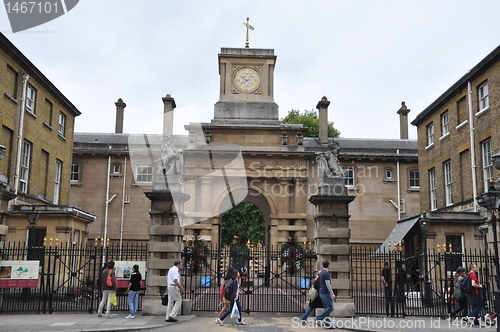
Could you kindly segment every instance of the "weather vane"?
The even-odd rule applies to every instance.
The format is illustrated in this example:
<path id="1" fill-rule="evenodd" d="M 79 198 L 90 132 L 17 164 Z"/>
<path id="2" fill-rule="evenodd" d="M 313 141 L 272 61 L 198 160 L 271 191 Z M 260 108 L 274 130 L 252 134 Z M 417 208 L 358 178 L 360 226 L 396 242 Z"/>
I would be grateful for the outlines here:
<path id="1" fill-rule="evenodd" d="M 254 30 L 254 28 L 253 26 L 249 24 L 249 19 L 247 16 L 247 22 L 243 23 L 243 25 L 245 25 L 247 29 L 246 30 L 246 37 L 245 48 L 249 48 L 249 29 Z"/>

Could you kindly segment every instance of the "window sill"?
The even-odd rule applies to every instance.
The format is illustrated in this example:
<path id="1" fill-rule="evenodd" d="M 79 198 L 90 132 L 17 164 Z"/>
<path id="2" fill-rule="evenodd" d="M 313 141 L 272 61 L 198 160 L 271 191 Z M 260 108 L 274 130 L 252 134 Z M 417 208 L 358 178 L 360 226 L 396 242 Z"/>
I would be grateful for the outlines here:
<path id="1" fill-rule="evenodd" d="M 150 182 L 139 183 L 135 182 L 137 183 L 132 183 L 131 186 L 134 187 L 152 187 L 152 183 Z"/>
<path id="2" fill-rule="evenodd" d="M 62 135 L 59 133 L 58 132 L 58 137 L 64 141 L 66 141 L 66 138 Z"/>
<path id="3" fill-rule="evenodd" d="M 37 115 L 31 111 L 27 109 L 26 108 L 26 112 L 34 118 L 36 119 L 37 117 Z"/>
<path id="4" fill-rule="evenodd" d="M 434 143 L 431 144 L 425 147 L 426 150 L 428 150 L 434 147 Z"/>
<path id="5" fill-rule="evenodd" d="M 387 178 L 382 181 L 385 183 L 393 183 L 398 182 L 394 179 L 389 179 Z"/>
<path id="6" fill-rule="evenodd" d="M 450 133 L 449 132 L 447 133 L 441 137 L 440 136 L 440 140 L 442 140 L 448 137 L 450 137 Z"/>
<path id="7" fill-rule="evenodd" d="M 476 116 L 477 117 L 482 116 L 482 115 L 490 110 L 489 106 L 488 108 L 486 108 L 480 111 L 475 114 Z"/>
<path id="8" fill-rule="evenodd" d="M 47 123 L 44 121 L 42 121 L 42 123 L 47 129 L 52 130 L 53 130 L 52 126 L 51 126 Z"/>
<path id="9" fill-rule="evenodd" d="M 113 173 L 109 175 L 111 176 L 109 177 L 114 177 L 121 178 L 123 175 L 120 173 Z"/>
<path id="10" fill-rule="evenodd" d="M 456 128 L 457 130 L 463 127 L 468 124 L 468 120 L 465 120 L 465 121 L 456 126 Z"/>
<path id="11" fill-rule="evenodd" d="M 350 191 L 355 191 L 356 189 L 356 187 L 354 186 L 346 186 L 346 188 Z"/>
<path id="12" fill-rule="evenodd" d="M 413 192 L 420 192 L 420 187 L 409 187 L 411 188 L 407 188 L 407 191 L 408 193 Z"/>
<path id="13" fill-rule="evenodd" d="M 18 101 L 8 93 L 5 90 L 4 92 L 4 96 L 12 102 L 17 105 L 18 103 Z"/>
<path id="14" fill-rule="evenodd" d="M 70 186 L 72 186 L 81 187 L 82 185 L 82 183 L 80 182 L 70 182 Z"/>

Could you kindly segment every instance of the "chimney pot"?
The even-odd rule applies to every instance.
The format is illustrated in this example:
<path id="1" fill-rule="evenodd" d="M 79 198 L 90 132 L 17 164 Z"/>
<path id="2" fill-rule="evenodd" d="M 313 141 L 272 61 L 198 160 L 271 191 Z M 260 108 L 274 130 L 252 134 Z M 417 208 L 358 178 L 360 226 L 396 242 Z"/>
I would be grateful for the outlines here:
<path id="1" fill-rule="evenodd" d="M 330 103 L 325 95 L 324 95 L 318 103 L 316 107 L 319 111 L 319 138 L 321 143 L 328 143 L 328 107 Z"/>
<path id="2" fill-rule="evenodd" d="M 408 114 L 411 110 L 407 108 L 407 107 L 404 101 L 401 102 L 401 107 L 397 112 L 400 116 L 400 138 L 403 139 L 408 139 Z"/>
<path id="3" fill-rule="evenodd" d="M 124 110 L 125 106 L 126 108 L 126 103 L 123 102 L 122 98 L 119 98 L 117 102 L 115 103 L 116 109 L 116 118 L 115 129 L 115 133 L 123 133 L 124 112 Z"/>

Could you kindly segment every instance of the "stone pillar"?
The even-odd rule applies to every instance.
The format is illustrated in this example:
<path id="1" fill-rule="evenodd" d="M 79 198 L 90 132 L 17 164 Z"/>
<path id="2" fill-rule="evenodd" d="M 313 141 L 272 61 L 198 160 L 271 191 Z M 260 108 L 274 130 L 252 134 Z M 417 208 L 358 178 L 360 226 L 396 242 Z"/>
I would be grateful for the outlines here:
<path id="1" fill-rule="evenodd" d="M 404 100 L 401 107 L 397 112 L 400 116 L 400 138 L 403 139 L 408 139 L 408 114 L 411 110 L 406 107 Z"/>
<path id="2" fill-rule="evenodd" d="M 126 105 L 120 97 L 116 103 L 115 102 L 116 110 L 116 118 L 115 129 L 115 133 L 123 133 L 124 112 L 124 107 L 125 109 Z"/>
<path id="3" fill-rule="evenodd" d="M 309 201 L 315 205 L 315 230 L 314 234 L 315 242 L 315 249 L 318 256 L 317 265 L 317 270 L 321 269 L 323 260 L 329 260 L 331 264 L 330 271 L 332 282 L 332 287 L 337 297 L 332 314 L 335 317 L 352 317 L 355 313 L 354 303 L 351 292 L 350 273 L 351 269 L 350 260 L 351 249 L 349 243 L 350 234 L 349 229 L 349 213 L 348 204 L 354 200 L 355 196 L 349 196 L 345 187 L 343 178 L 324 178 L 316 194 L 310 197 Z"/>
<path id="4" fill-rule="evenodd" d="M 167 282 L 166 276 L 170 267 L 173 266 L 174 261 L 181 259 L 181 255 L 183 248 L 183 230 L 179 218 L 182 218 L 182 211 L 176 211 L 176 206 L 173 201 L 184 204 L 191 197 L 178 188 L 173 193 L 167 186 L 166 189 L 156 190 L 144 193 L 151 201 L 151 205 L 150 214 L 151 220 L 149 232 L 148 255 L 147 267 L 148 271 L 146 292 L 143 301 L 142 311 L 144 315 L 164 315 L 166 310 L 161 304 L 161 295 L 166 294 Z"/>
<path id="5" fill-rule="evenodd" d="M 170 94 L 167 94 L 166 97 L 162 98 L 164 105 L 164 116 L 163 131 L 163 135 L 168 135 L 166 136 L 172 137 L 173 133 L 173 111 L 176 107 L 176 104 L 174 98 L 172 98 Z"/>
<path id="6" fill-rule="evenodd" d="M 298 214 L 304 214 L 306 213 L 305 208 L 307 189 L 305 186 L 306 182 L 307 182 L 307 178 L 295 178 L 295 213 Z"/>
<path id="7" fill-rule="evenodd" d="M 322 101 L 319 101 L 316 107 L 319 111 L 319 135 L 320 143 L 328 143 L 328 107 L 330 103 L 324 95 L 321 100 Z"/>

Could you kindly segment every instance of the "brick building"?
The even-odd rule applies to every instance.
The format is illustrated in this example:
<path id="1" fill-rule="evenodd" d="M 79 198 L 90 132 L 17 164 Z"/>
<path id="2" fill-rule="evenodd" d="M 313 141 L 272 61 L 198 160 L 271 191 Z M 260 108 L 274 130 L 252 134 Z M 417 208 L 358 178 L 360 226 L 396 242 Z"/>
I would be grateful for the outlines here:
<path id="1" fill-rule="evenodd" d="M 489 54 L 418 115 L 412 124 L 418 127 L 418 140 L 419 166 L 421 177 L 421 209 L 430 218 L 429 239 L 429 246 L 434 248 L 438 244 L 446 244 L 447 248 L 459 253 L 466 248 L 484 248 L 485 228 L 479 226 L 484 223 L 485 211 L 477 205 L 476 197 L 488 190 L 488 180 L 493 179 L 498 172 L 493 168 L 492 157 L 500 148 L 500 46 Z M 492 239 L 491 230 L 488 235 L 488 242 Z"/>
<path id="2" fill-rule="evenodd" d="M 87 231 L 87 225 L 94 220 L 94 215 L 69 206 L 69 194 L 74 122 L 80 112 L 49 80 L 45 75 L 11 43 L 4 35 L 0 33 L 0 89 L 3 95 L 0 99 L 0 119 L 1 129 L 0 144 L 5 153 L 0 162 L 1 201 L 0 241 L 16 241 L 23 242 L 29 239 L 30 245 L 39 246 L 43 245 L 45 239 L 47 245 L 70 241 L 81 243 Z M 27 213 L 39 219 L 35 227 L 28 228 Z"/>

